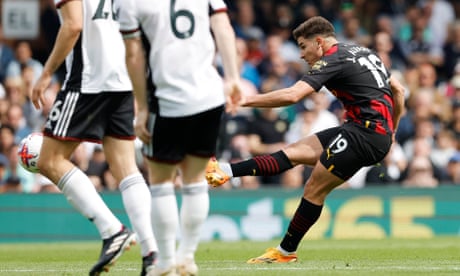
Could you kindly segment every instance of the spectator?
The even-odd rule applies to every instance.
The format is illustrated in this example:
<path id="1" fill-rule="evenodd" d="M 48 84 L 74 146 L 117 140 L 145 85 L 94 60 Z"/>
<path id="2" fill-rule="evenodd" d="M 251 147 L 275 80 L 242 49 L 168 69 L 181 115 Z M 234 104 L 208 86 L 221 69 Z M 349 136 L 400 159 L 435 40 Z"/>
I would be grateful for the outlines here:
<path id="1" fill-rule="evenodd" d="M 396 142 L 394 142 L 391 147 L 389 152 L 382 162 L 377 165 L 372 167 L 367 173 L 366 178 L 366 185 L 385 185 L 392 184 L 400 182 L 401 178 L 403 174 L 406 170 L 408 165 L 408 159 L 404 153 L 401 146 Z"/>
<path id="2" fill-rule="evenodd" d="M 98 191 L 107 190 L 113 191 L 113 186 L 108 187 L 105 180 L 106 174 L 109 170 L 108 162 L 106 162 L 105 155 L 101 147 L 95 147 L 87 166 L 85 172 L 91 180 L 95 186 Z M 117 187 L 115 184 L 115 188 Z"/>
<path id="3" fill-rule="evenodd" d="M 6 174 L 7 183 L 9 181 L 11 185 L 11 188 L 15 188 L 17 192 L 21 191 L 27 193 L 32 193 L 37 190 L 36 184 L 38 185 L 35 178 L 36 175 L 25 170 L 18 162 L 18 144 L 14 144 L 9 148 L 8 153 L 9 165 Z"/>
<path id="4" fill-rule="evenodd" d="M 10 102 L 8 99 L 4 98 L 0 98 L 0 126 L 8 123 L 7 120 L 7 113 L 11 103 Z"/>
<path id="5" fill-rule="evenodd" d="M 0 154 L 7 155 L 8 155 L 8 151 L 13 144 L 15 144 L 15 129 L 10 125 L 6 124 L 2 124 L 0 127 Z"/>
<path id="6" fill-rule="evenodd" d="M 259 27 L 255 25 L 255 16 L 253 8 L 253 0 L 237 0 L 235 6 L 236 4 L 236 10 L 237 12 L 234 19 L 233 24 L 236 36 L 247 40 L 251 33 L 255 32 L 260 33 L 264 33 Z"/>
<path id="7" fill-rule="evenodd" d="M 443 46 L 443 61 L 440 70 L 443 73 L 443 77 L 447 80 L 453 78 L 456 72 L 455 68 L 456 68 L 457 64 L 460 64 L 460 20 L 456 20 L 449 28 L 449 34 L 448 38 L 446 42 Z"/>
<path id="8" fill-rule="evenodd" d="M 430 160 L 426 157 L 421 156 L 417 156 L 409 163 L 408 176 L 402 183 L 404 187 L 414 187 L 433 188 L 438 186 L 439 181 L 434 177 L 433 168 Z"/>
<path id="9" fill-rule="evenodd" d="M 371 38 L 361 27 L 359 19 L 356 17 L 351 17 L 343 22 L 343 31 L 337 35 L 338 39 L 339 39 L 345 43 L 356 44 L 366 47 L 369 47 L 371 44 Z"/>
<path id="10" fill-rule="evenodd" d="M 448 32 L 448 26 L 455 20 L 455 16 L 454 11 L 452 4 L 448 1 L 444 0 L 419 0 L 419 3 L 422 8 L 423 14 L 427 18 L 428 22 L 428 27 L 431 31 L 431 36 L 429 42 L 431 46 L 431 51 L 430 55 L 434 58 L 433 59 L 434 64 L 439 65 L 442 59 L 442 49 L 446 41 L 447 36 Z"/>
<path id="11" fill-rule="evenodd" d="M 0 153 L 0 193 L 4 192 L 3 191 L 3 186 L 5 183 L 6 173 L 7 167 L 8 169 L 9 163 L 7 158 L 4 154 Z"/>
<path id="12" fill-rule="evenodd" d="M 43 70 L 43 65 L 37 60 L 33 58 L 33 54 L 30 43 L 26 41 L 21 40 L 16 43 L 15 52 L 16 60 L 10 63 L 7 68 L 7 77 L 20 77 L 24 68 L 27 67 L 31 67 L 33 70 L 33 82 L 37 81 L 39 77 Z"/>
<path id="13" fill-rule="evenodd" d="M 255 66 L 251 63 L 247 61 L 248 51 L 246 41 L 240 38 L 237 38 L 236 41 L 237 52 L 238 58 L 238 64 L 240 69 L 241 75 L 241 77 L 249 81 L 258 89 L 260 88 L 261 82 L 261 78 Z"/>
<path id="14" fill-rule="evenodd" d="M 14 53 L 10 46 L 6 43 L 3 34 L 3 28 L 0 22 L 0 83 L 3 83 L 6 77 L 6 69 L 8 68 L 9 64 L 15 60 Z"/>
<path id="15" fill-rule="evenodd" d="M 402 71 L 406 69 L 407 63 L 404 57 L 400 51 L 398 51 L 398 47 L 392 39 L 390 34 L 382 31 L 375 34 L 373 38 L 374 40 L 374 48 L 377 53 L 386 67 L 388 69 L 392 69 Z"/>
<path id="16" fill-rule="evenodd" d="M 458 144 L 453 132 L 454 131 L 444 128 L 436 134 L 434 142 L 434 146 L 430 156 L 432 161 L 435 166 L 444 170 L 446 169 L 449 160 L 455 153 L 457 149 Z"/>
<path id="17" fill-rule="evenodd" d="M 451 120 L 447 125 L 448 129 L 452 130 L 457 141 L 460 141 L 460 101 L 454 101 L 452 104 L 452 109 L 453 115 Z M 460 145 L 457 145 L 457 150 L 459 146 Z"/>
<path id="18" fill-rule="evenodd" d="M 449 160 L 448 164 L 447 165 L 447 171 L 449 178 L 449 182 L 453 183 L 454 184 L 460 184 L 460 152 L 457 151 Z"/>
<path id="19" fill-rule="evenodd" d="M 32 132 L 32 130 L 27 126 L 25 118 L 23 114 L 23 112 L 22 107 L 18 104 L 12 104 L 9 108 L 7 114 L 8 123 L 14 128 L 15 134 L 15 143 L 18 143 L 24 138 Z"/>

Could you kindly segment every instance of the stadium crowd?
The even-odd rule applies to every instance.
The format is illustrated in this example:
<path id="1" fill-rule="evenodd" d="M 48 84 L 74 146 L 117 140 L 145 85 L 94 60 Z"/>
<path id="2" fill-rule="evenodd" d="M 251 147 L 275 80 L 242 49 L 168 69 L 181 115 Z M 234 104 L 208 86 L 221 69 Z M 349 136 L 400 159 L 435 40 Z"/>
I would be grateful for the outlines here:
<path id="1" fill-rule="evenodd" d="M 443 0 L 393 0 L 389 1 L 367 0 L 342 1 L 336 0 L 234 0 L 226 1 L 237 37 L 238 60 L 246 94 L 262 93 L 289 86 L 302 77 L 307 65 L 301 59 L 291 33 L 293 28 L 306 19 L 319 14 L 333 22 L 339 41 L 355 43 L 374 49 L 388 68 L 406 87 L 406 112 L 401 120 L 392 149 L 383 162 L 361 170 L 343 186 L 354 188 L 372 185 L 398 185 L 406 187 L 435 187 L 442 184 L 460 184 L 460 18 L 460 2 Z M 19 141 L 32 132 L 41 131 L 65 73 L 61 69 L 46 92 L 48 103 L 40 110 L 34 109 L 28 97 L 34 82 L 38 77 L 55 39 L 59 24 L 53 1 L 40 0 L 41 16 L 40 37 L 35 40 L 7 40 L 0 29 L 0 192 L 59 192 L 46 178 L 28 172 L 18 165 L 17 153 Z M 304 136 L 341 123 L 344 110 L 327 89 L 322 90 L 298 104 L 284 108 L 242 108 L 235 114 L 225 116 L 221 131 L 218 158 L 225 161 L 237 161 L 256 155 L 271 153 Z M 100 191 L 114 191 L 118 187 L 110 173 L 100 145 L 85 143 L 74 153 L 73 162 L 89 175 Z M 310 172 L 310 168 L 298 166 L 282 175 L 262 178 L 250 177 L 236 178 L 224 185 L 223 189 L 256 189 L 263 186 L 294 188 L 302 187 Z M 145 167 L 138 142 L 138 165 L 144 173 Z M 221 69 L 221 61 L 217 55 L 216 66 Z M 180 185 L 180 172 L 176 180 Z"/>

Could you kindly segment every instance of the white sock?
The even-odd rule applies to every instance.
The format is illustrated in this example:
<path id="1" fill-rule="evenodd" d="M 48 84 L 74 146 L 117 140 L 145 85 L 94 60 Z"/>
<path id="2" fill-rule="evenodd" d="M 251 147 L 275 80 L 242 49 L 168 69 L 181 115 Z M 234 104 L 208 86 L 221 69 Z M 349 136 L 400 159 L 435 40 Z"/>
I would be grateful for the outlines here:
<path id="1" fill-rule="evenodd" d="M 75 167 L 65 174 L 58 182 L 58 186 L 72 206 L 96 225 L 102 239 L 106 239 L 119 232 L 122 228 L 122 224 L 112 213 L 99 195 L 90 179 L 78 168 Z"/>
<path id="2" fill-rule="evenodd" d="M 123 203 L 134 231 L 137 235 L 141 250 L 141 255 L 146 256 L 152 251 L 157 252 L 158 250 L 152 229 L 150 209 L 151 203 L 150 191 L 144 179 L 140 173 L 135 173 L 124 178 L 120 183 L 119 188 L 121 192 Z"/>
<path id="3" fill-rule="evenodd" d="M 233 173 L 231 167 L 229 163 L 219 163 L 219 166 L 221 170 L 225 172 L 225 173 L 231 177 L 233 177 Z"/>
<path id="4" fill-rule="evenodd" d="M 289 252 L 285 250 L 279 245 L 278 244 L 277 248 L 281 253 L 282 255 L 287 256 L 291 254 L 295 253 L 295 251 L 293 252 Z"/>
<path id="5" fill-rule="evenodd" d="M 157 266 L 162 269 L 165 269 L 176 265 L 175 253 L 176 249 L 176 234 L 179 223 L 177 203 L 173 183 L 171 182 L 166 182 L 166 183 L 151 185 L 150 189 L 152 197 L 152 202 L 151 215 L 154 234 L 158 245 L 158 255 Z"/>
<path id="6" fill-rule="evenodd" d="M 186 259 L 194 260 L 194 255 L 197 249 L 200 239 L 200 230 L 208 215 L 209 209 L 209 204 L 208 185 L 206 181 L 202 181 L 197 183 L 185 184 L 182 187 L 182 200 L 180 212 L 180 218 L 181 236 L 178 251 L 178 262 L 182 262 Z"/>

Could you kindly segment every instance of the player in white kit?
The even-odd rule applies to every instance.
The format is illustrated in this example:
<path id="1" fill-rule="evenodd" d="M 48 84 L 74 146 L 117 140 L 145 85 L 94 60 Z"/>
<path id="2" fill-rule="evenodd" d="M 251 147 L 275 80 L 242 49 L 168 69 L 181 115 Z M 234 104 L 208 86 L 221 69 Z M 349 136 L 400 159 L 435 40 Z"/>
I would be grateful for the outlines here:
<path id="1" fill-rule="evenodd" d="M 99 260 L 90 271 L 90 275 L 98 275 L 109 267 L 135 239 L 134 233 L 127 229 L 112 213 L 101 198 L 89 178 L 69 160 L 78 145 L 84 141 L 102 143 L 105 155 L 113 175 L 118 182 L 125 208 L 140 243 L 143 257 L 143 269 L 153 263 L 157 249 L 151 225 L 150 210 L 151 199 L 147 185 L 135 162 L 134 142 L 135 136 L 133 123 L 134 115 L 134 102 L 131 83 L 126 69 L 124 46 L 115 17 L 111 1 L 99 0 L 54 0 L 62 23 L 53 49 L 44 67 L 43 73 L 37 82 L 32 93 L 32 101 L 37 109 L 44 103 L 44 91 L 49 86 L 52 75 L 65 60 L 67 72 L 65 80 L 48 117 L 44 130 L 45 136 L 38 165 L 42 174 L 55 183 L 74 207 L 83 215 L 95 224 L 103 240 L 103 244 Z"/>
<path id="2" fill-rule="evenodd" d="M 148 275 L 175 275 L 176 267 L 181 275 L 196 275 L 198 270 L 194 258 L 200 236 L 200 229 L 208 215 L 209 204 L 208 187 L 205 177 L 205 168 L 210 157 L 215 155 L 218 132 L 225 101 L 228 95 L 228 109 L 240 96 L 240 80 L 236 60 L 235 35 L 226 12 L 227 8 L 223 0 L 200 0 L 196 1 L 178 0 L 118 0 L 115 4 L 121 31 L 125 40 L 128 70 L 132 80 L 138 108 L 135 127 L 136 133 L 144 143 L 144 154 L 148 160 L 149 178 L 152 200 L 152 222 L 159 249 L 158 260 Z M 182 204 L 179 210 L 177 205 L 173 181 L 178 169 L 180 170 L 183 184 L 181 188 Z M 215 58 L 215 44 L 211 30 L 223 61 L 226 90 L 222 78 L 218 73 L 213 63 Z M 176 231 L 180 227 L 180 241 L 176 253 Z M 147 86 L 145 76 L 147 65 L 149 69 Z M 143 45 L 142 35 L 146 35 L 144 41 L 148 45 Z"/>

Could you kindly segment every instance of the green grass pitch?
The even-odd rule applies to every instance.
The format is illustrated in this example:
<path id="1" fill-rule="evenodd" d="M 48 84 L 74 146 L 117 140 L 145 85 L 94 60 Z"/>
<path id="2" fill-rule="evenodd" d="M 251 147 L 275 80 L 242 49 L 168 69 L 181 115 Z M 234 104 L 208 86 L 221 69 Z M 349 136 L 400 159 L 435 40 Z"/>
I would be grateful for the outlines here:
<path id="1" fill-rule="evenodd" d="M 324 240 L 304 240 L 298 252 L 299 262 L 290 264 L 275 264 L 251 265 L 244 263 L 248 259 L 259 255 L 268 247 L 277 245 L 279 241 L 265 242 L 242 241 L 236 242 L 201 242 L 196 258 L 202 276 L 237 275 L 287 275 L 291 276 L 302 275 L 405 275 L 460 275 L 460 237 L 439 237 L 430 239 L 343 240 L 328 239 Z M 71 243 L 58 243 L 0 244 L 0 275 L 86 275 L 98 256 L 100 247 L 100 242 L 75 242 Z M 140 250 L 138 246 L 134 246 L 121 257 L 107 275 L 140 275 Z"/>

